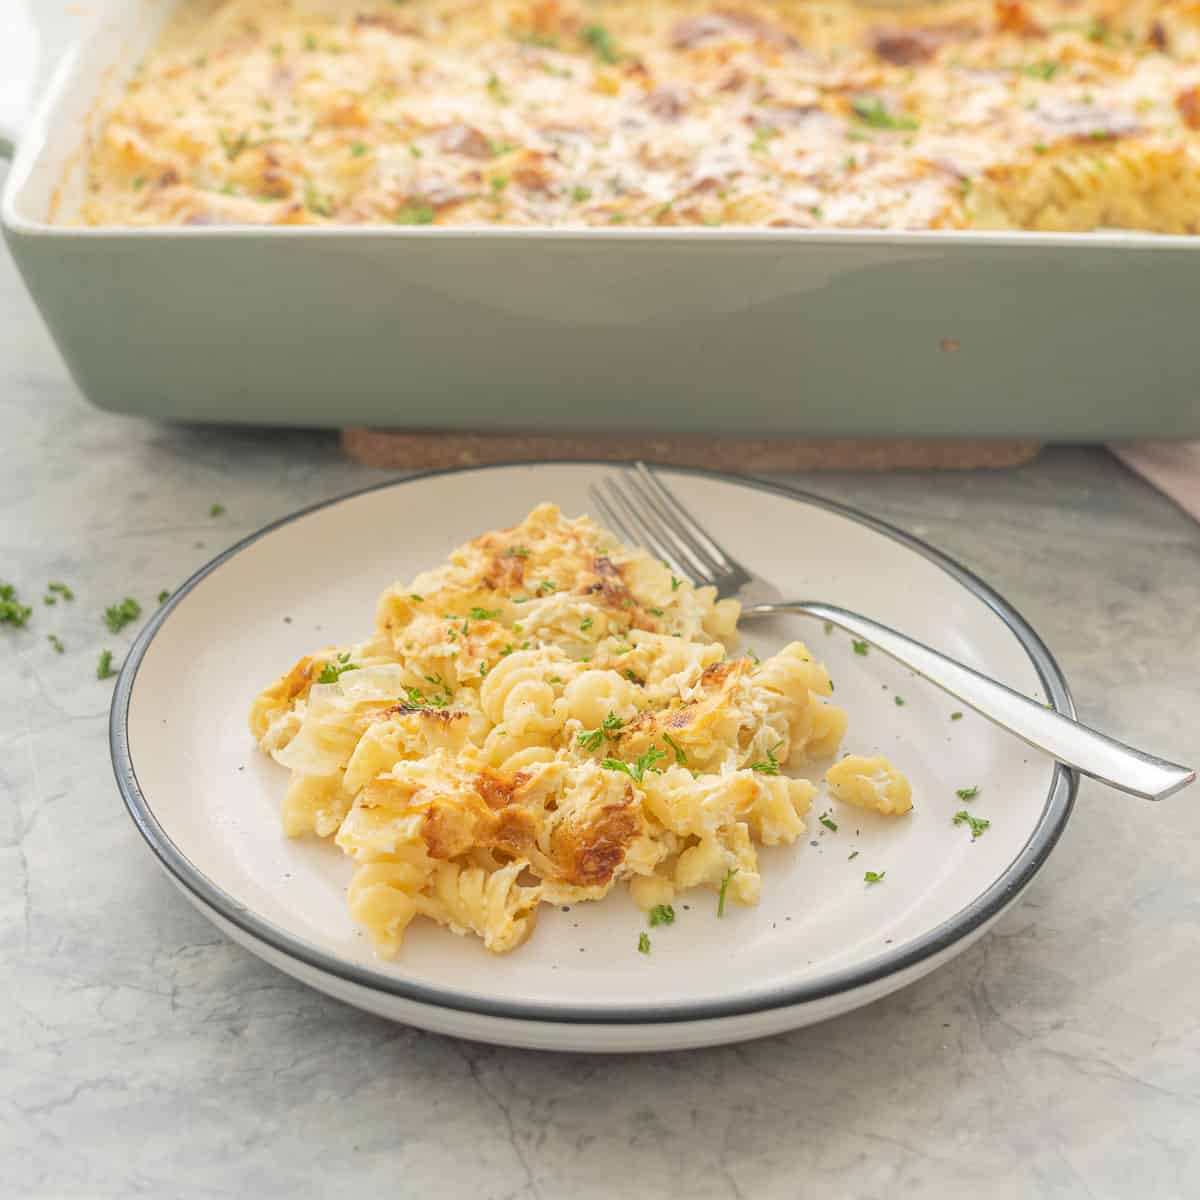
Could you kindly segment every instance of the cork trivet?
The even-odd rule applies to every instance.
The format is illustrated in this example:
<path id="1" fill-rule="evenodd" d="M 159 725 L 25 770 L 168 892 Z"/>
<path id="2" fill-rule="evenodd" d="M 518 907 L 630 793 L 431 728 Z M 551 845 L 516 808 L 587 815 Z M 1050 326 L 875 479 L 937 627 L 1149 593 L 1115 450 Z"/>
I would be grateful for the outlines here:
<path id="1" fill-rule="evenodd" d="M 856 471 L 993 469 L 1019 466 L 1034 459 L 1042 446 L 1034 441 L 847 439 L 735 439 L 710 436 L 502 434 L 447 432 L 402 432 L 353 427 L 342 430 L 342 445 L 348 456 L 369 467 L 396 469 L 440 469 L 527 460 L 589 460 L 632 461 L 640 458 L 664 464 L 736 471 L 852 470 Z"/>

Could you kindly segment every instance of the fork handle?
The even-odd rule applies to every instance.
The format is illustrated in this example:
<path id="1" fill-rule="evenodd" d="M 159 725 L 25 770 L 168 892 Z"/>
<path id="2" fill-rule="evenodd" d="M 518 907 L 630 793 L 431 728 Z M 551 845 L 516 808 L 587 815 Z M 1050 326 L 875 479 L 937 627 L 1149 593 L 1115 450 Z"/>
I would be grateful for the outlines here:
<path id="1" fill-rule="evenodd" d="M 821 602 L 787 602 L 755 605 L 743 611 L 743 618 L 793 613 L 808 615 L 831 623 L 878 648 L 1005 729 L 1069 767 L 1120 790 L 1148 800 L 1161 800 L 1195 781 L 1196 771 L 1136 750 L 1047 707 L 905 635 L 861 615 Z"/>

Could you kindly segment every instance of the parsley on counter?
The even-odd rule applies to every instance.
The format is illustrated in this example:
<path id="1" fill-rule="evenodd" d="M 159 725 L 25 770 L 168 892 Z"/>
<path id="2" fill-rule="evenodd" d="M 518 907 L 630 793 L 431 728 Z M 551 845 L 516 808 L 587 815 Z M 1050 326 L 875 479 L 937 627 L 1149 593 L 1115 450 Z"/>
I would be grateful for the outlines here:
<path id="1" fill-rule="evenodd" d="M 117 673 L 112 664 L 112 652 L 106 649 L 101 652 L 99 656 L 96 672 L 96 678 L 102 680 L 111 677 Z"/>
<path id="2" fill-rule="evenodd" d="M 652 907 L 648 915 L 650 927 L 673 924 L 676 916 L 673 906 L 665 903 Z"/>
<path id="3" fill-rule="evenodd" d="M 30 607 L 20 603 L 15 587 L 11 584 L 0 582 L 0 624 L 6 624 L 19 628 L 25 627 L 33 611 Z"/>
<path id="4" fill-rule="evenodd" d="M 141 613 L 141 606 L 135 599 L 127 596 L 121 601 L 106 608 L 104 612 L 104 621 L 110 632 L 116 633 L 137 619 Z"/>

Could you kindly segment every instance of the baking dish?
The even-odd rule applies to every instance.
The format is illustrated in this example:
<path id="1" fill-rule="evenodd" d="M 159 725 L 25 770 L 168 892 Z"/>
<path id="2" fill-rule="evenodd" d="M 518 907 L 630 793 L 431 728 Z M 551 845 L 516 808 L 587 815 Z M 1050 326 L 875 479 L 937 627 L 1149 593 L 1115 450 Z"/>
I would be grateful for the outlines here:
<path id="1" fill-rule="evenodd" d="M 734 435 L 992 437 L 1080 440 L 1200 436 L 1194 304 L 1200 282 L 1200 240 L 1133 233 L 1054 235 L 1025 233 L 821 231 L 777 229 L 272 228 L 98 229 L 64 225 L 81 196 L 85 138 L 170 15 L 169 2 L 113 0 L 92 31 L 68 47 L 32 120 L 22 132 L 1 202 L 4 230 L 15 259 L 83 393 L 102 408 L 172 419 L 488 430 L 702 432 Z"/>

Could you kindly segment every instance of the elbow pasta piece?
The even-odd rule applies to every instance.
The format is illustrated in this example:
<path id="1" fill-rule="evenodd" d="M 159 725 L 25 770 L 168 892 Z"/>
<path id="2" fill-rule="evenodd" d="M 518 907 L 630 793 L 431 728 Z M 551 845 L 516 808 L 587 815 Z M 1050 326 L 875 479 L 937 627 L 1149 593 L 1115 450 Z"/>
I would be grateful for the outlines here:
<path id="1" fill-rule="evenodd" d="M 846 727 L 845 712 L 825 701 L 829 677 L 800 642 L 763 661 L 728 657 L 724 643 L 736 635 L 736 607 L 717 603 L 713 589 L 696 588 L 641 552 L 629 550 L 587 519 L 568 520 L 552 505 L 541 505 L 514 528 L 487 533 L 452 552 L 446 565 L 389 588 L 378 603 L 376 632 L 364 642 L 307 656 L 257 697 L 250 726 L 261 748 L 291 772 L 281 816 L 286 834 L 327 837 L 357 865 L 348 893 L 349 910 L 384 958 L 400 954 L 406 929 L 419 917 L 475 937 L 494 954 L 510 951 L 531 935 L 539 906 L 598 900 L 626 881 L 636 904 L 647 910 L 699 885 L 725 894 L 726 903 L 756 904 L 762 887 L 755 846 L 792 845 L 803 835 L 815 788 L 785 773 L 786 764 L 833 754 Z M 871 804 L 899 804 L 900 786 L 889 774 Z M 831 788 L 851 767 L 846 759 L 830 771 Z"/>
<path id="2" fill-rule="evenodd" d="M 906 813 L 912 809 L 910 782 L 885 758 L 848 755 L 827 770 L 825 777 L 836 799 L 862 808 L 873 810 L 885 815 L 898 815 Z"/>

